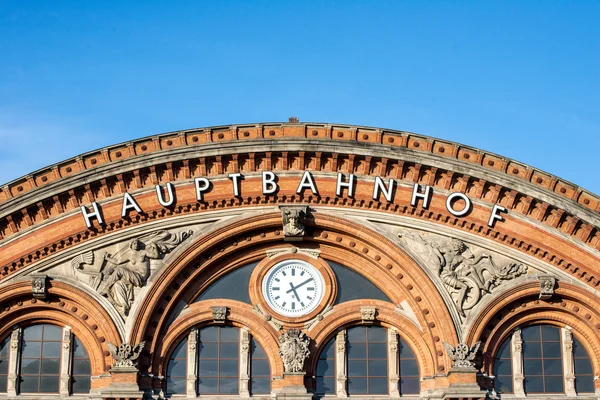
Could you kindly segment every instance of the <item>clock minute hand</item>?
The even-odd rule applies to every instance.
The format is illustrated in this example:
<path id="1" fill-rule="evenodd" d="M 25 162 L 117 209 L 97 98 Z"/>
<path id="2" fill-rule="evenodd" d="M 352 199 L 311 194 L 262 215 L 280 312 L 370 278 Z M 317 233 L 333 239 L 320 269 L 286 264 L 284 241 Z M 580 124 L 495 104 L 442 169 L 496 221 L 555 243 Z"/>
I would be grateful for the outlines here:
<path id="1" fill-rule="evenodd" d="M 296 286 L 295 288 L 291 282 L 290 281 L 290 285 L 291 289 L 287 291 L 286 290 L 286 294 L 292 292 L 294 293 L 294 295 L 299 302 L 301 301 L 297 292 L 296 291 Z"/>
<path id="2" fill-rule="evenodd" d="M 294 287 L 293 285 L 293 290 L 295 290 L 308 283 L 314 279 L 312 278 L 310 278 L 308 279 Z M 285 293 L 287 293 L 291 292 L 291 290 L 289 290 Z M 291 283 L 290 284 L 291 286 Z"/>

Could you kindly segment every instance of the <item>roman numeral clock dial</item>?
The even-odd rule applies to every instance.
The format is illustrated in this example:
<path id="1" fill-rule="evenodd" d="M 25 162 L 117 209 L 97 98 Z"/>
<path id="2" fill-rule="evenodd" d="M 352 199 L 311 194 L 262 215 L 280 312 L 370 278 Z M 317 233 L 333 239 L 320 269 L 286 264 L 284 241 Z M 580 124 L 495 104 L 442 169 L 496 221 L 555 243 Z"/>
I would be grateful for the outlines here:
<path id="1" fill-rule="evenodd" d="M 324 283 L 323 278 L 317 268 L 306 262 L 299 260 L 286 260 L 275 265 L 266 275 L 263 280 L 262 286 L 263 296 L 271 308 L 281 315 L 289 317 L 299 317 L 310 313 L 315 310 L 322 300 L 324 293 Z"/>

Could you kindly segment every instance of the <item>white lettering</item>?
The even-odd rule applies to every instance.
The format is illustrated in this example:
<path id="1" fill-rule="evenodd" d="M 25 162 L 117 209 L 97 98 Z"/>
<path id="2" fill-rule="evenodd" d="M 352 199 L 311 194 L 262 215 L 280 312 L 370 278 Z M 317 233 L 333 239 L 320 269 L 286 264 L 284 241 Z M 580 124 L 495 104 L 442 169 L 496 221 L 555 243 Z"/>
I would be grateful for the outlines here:
<path id="1" fill-rule="evenodd" d="M 124 219 L 127 215 L 129 210 L 132 209 L 138 212 L 138 213 L 142 213 L 141 209 L 135 200 L 129 193 L 125 192 L 123 197 L 122 216 Z"/>
<path id="2" fill-rule="evenodd" d="M 276 175 L 272 172 L 268 171 L 263 171 L 262 174 L 262 192 L 264 195 L 271 194 L 275 193 L 278 189 L 278 186 L 275 180 L 276 179 Z"/>
<path id="3" fill-rule="evenodd" d="M 384 195 L 385 199 L 389 202 L 392 202 L 393 188 L 395 181 L 390 178 L 389 180 L 388 187 L 386 187 L 383 181 L 380 177 L 376 177 L 374 185 L 373 195 L 372 196 L 373 200 L 378 200 L 380 190 Z"/>
<path id="4" fill-rule="evenodd" d="M 205 192 L 210 186 L 210 181 L 206 178 L 195 178 L 194 183 L 195 181 L 196 192 L 198 201 L 202 201 L 203 199 L 203 192 Z M 202 182 L 202 186 L 200 185 Z"/>
<path id="5" fill-rule="evenodd" d="M 91 219 L 95 217 L 100 225 L 104 224 L 104 223 L 100 209 L 97 203 L 93 202 L 91 205 L 93 209 L 93 211 L 92 212 L 88 212 L 87 208 L 85 206 L 81 206 L 82 215 L 83 215 L 86 225 L 88 229 L 92 228 L 92 224 Z"/>
<path id="6" fill-rule="evenodd" d="M 305 171 L 299 185 L 298 184 L 297 190 L 297 194 L 299 194 L 305 189 L 310 189 L 314 195 L 317 195 L 318 193 L 317 189 L 312 176 L 310 172 L 309 171 Z"/>
<path id="7" fill-rule="evenodd" d="M 228 175 L 229 179 L 231 179 L 233 183 L 233 192 L 235 197 L 239 197 L 240 195 L 239 181 L 243 174 L 239 173 L 233 173 Z"/>
<path id="8" fill-rule="evenodd" d="M 450 194 L 447 198 L 446 203 L 446 207 L 449 212 L 456 217 L 460 217 L 464 216 L 470 212 L 471 206 L 471 201 L 465 194 L 458 192 Z M 462 210 L 455 210 L 453 207 L 455 200 L 463 200 L 465 204 Z"/>
<path id="9" fill-rule="evenodd" d="M 431 196 L 431 190 L 432 188 L 428 185 L 425 186 L 425 193 L 419 193 L 420 185 L 417 183 L 415 183 L 413 189 L 411 201 L 411 206 L 416 207 L 418 203 L 418 199 L 421 198 L 423 201 L 423 208 L 428 209 Z"/>
<path id="10" fill-rule="evenodd" d="M 344 176 L 343 174 L 338 172 L 337 176 L 336 195 L 337 196 L 342 196 L 343 194 L 343 189 L 346 188 L 348 189 L 348 197 L 352 198 L 354 195 L 354 182 L 355 178 L 353 174 L 349 174 L 349 181 L 347 182 L 344 181 Z"/>
<path id="11" fill-rule="evenodd" d="M 168 201 L 165 201 L 163 195 L 162 187 L 160 185 L 156 185 L 156 187 L 157 197 L 160 204 L 164 207 L 169 207 L 174 204 L 175 200 L 174 191 L 174 187 L 172 183 L 168 181 L 167 186 L 167 191 L 169 199 Z"/>
<path id="12" fill-rule="evenodd" d="M 493 228 L 496 220 L 499 221 L 504 221 L 504 218 L 500 215 L 497 213 L 501 212 L 506 213 L 507 209 L 504 207 L 497 204 L 496 203 L 493 207 L 488 223 L 488 226 Z"/>

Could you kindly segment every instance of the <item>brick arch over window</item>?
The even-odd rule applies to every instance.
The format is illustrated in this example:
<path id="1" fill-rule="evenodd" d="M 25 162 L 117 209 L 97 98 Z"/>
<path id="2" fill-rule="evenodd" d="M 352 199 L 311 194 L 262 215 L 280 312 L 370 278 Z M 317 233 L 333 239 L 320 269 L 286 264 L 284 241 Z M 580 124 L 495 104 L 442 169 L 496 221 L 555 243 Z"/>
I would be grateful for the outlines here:
<path id="1" fill-rule="evenodd" d="M 313 247 L 321 250 L 321 257 L 342 263 L 357 272 L 370 277 L 396 305 L 405 299 L 415 313 L 424 332 L 425 340 L 432 354 L 439 354 L 435 360 L 435 370 L 447 371 L 450 361 L 442 354 L 441 341 L 457 343 L 457 336 L 448 310 L 441 296 L 424 271 L 394 243 L 377 233 L 353 222 L 336 217 L 315 213 L 306 223 L 309 233 L 302 243 L 303 247 Z M 178 256 L 158 277 L 138 309 L 132 328 L 131 341 L 135 343 L 146 340 L 149 353 L 157 354 L 161 338 L 167 330 L 172 313 L 183 303 L 189 304 L 201 291 L 221 276 L 235 268 L 266 257 L 265 252 L 268 248 L 291 246 L 282 239 L 281 213 L 271 213 L 236 221 L 202 237 Z M 141 360 L 142 369 L 157 373 L 155 364 L 147 357 Z"/>
<path id="2" fill-rule="evenodd" d="M 600 373 L 600 311 L 595 308 L 597 297 L 583 289 L 567 283 L 560 282 L 554 296 L 548 301 L 539 300 L 539 282 L 531 282 L 510 289 L 496 295 L 496 299 L 480 311 L 477 318 L 470 327 L 466 335 L 466 343 L 473 343 L 480 340 L 484 343 L 482 347 L 483 356 L 483 373 L 492 374 L 493 362 L 495 355 L 504 341 L 511 335 L 515 328 L 543 324 L 560 327 L 571 326 L 574 335 L 582 344 L 590 356 L 595 376 Z"/>
<path id="3" fill-rule="evenodd" d="M 79 289 L 65 283 L 50 280 L 47 284 L 47 290 L 48 294 L 45 300 L 33 298 L 30 281 L 22 281 L 13 283 L 0 288 L 0 304 L 4 305 L 0 317 L 0 337 L 9 336 L 14 326 L 19 325 L 24 326 L 41 323 L 47 323 L 62 326 L 70 326 L 74 334 L 82 343 L 88 353 L 90 359 L 92 375 L 100 375 L 106 373 L 112 364 L 112 360 L 106 342 L 121 343 L 122 339 L 117 328 L 104 308 L 100 305 L 90 296 Z"/>

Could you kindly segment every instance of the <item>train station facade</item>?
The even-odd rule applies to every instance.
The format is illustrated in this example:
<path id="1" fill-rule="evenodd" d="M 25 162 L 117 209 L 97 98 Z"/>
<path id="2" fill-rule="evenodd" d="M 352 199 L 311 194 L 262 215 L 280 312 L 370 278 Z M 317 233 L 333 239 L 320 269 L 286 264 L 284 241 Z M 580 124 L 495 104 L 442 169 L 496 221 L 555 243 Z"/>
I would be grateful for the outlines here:
<path id="1" fill-rule="evenodd" d="M 261 398 L 306 400 L 314 398 L 399 399 L 600 399 L 600 197 L 573 184 L 512 159 L 456 143 L 407 132 L 367 127 L 292 122 L 195 128 L 152 136 L 90 152 L 37 171 L 0 187 L 0 399 L 218 399 Z"/>

